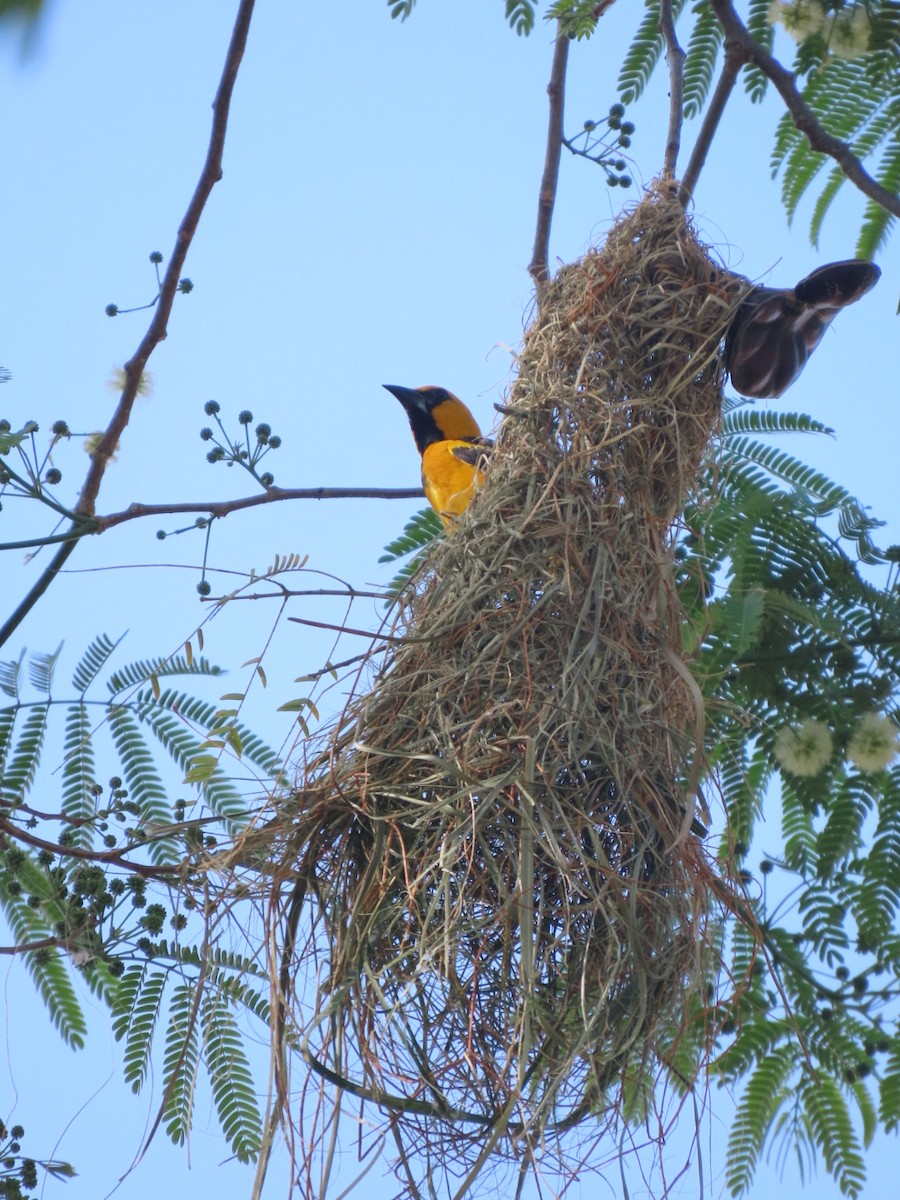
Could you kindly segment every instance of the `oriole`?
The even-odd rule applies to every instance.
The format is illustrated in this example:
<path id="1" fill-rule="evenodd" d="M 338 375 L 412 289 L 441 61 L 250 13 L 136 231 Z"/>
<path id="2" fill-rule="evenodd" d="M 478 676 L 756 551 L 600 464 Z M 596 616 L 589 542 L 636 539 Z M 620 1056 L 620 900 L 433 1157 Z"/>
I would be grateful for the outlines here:
<path id="1" fill-rule="evenodd" d="M 847 260 L 822 266 L 803 279 L 792 289 L 752 288 L 737 312 L 726 337 L 726 362 L 734 388 L 744 395 L 756 398 L 778 397 L 796 380 L 833 319 L 840 309 L 858 300 L 874 286 L 881 274 L 879 267 L 864 260 Z"/>
<path id="2" fill-rule="evenodd" d="M 467 407 L 453 394 L 441 387 L 427 386 L 413 389 L 395 385 L 382 385 L 400 401 L 406 411 L 422 464 L 422 480 L 427 498 L 446 526 L 451 525 L 466 509 L 475 491 L 483 482 L 485 465 L 492 443 L 483 437 L 475 419 Z"/>

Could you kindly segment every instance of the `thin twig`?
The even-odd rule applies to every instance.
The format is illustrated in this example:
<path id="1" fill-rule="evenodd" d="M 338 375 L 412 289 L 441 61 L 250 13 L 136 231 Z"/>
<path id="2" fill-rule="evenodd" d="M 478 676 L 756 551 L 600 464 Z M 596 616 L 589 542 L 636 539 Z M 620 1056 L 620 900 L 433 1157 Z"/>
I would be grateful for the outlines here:
<path id="1" fill-rule="evenodd" d="M 205 206 L 215 184 L 222 177 L 222 158 L 231 99 L 239 67 L 244 53 L 255 0 L 241 0 L 213 107 L 212 129 L 206 157 L 196 188 L 177 233 L 175 244 L 160 290 L 153 318 L 134 355 L 124 366 L 125 384 L 115 411 L 103 436 L 91 455 L 91 462 L 75 510 L 86 517 L 93 516 L 97 495 L 107 466 L 129 421 L 143 373 L 153 350 L 167 335 L 167 325 L 187 254 Z M 53 581 L 77 543 L 77 539 L 63 544 L 51 562 L 0 630 L 0 647 L 4 644 Z"/>
<path id="2" fill-rule="evenodd" d="M 55 843 L 41 838 L 4 819 L 0 819 L 0 829 L 10 840 L 21 841 L 35 848 L 64 856 L 77 858 L 96 863 L 109 863 L 120 867 L 149 880 L 179 873 L 183 868 L 179 865 L 150 865 L 139 863 L 124 857 L 127 851 L 124 847 L 101 851 L 90 850 L 75 846 L 61 847 Z"/>
<path id="3" fill-rule="evenodd" d="M 565 86 L 569 39 L 558 25 L 551 70 L 551 76 L 547 88 L 549 99 L 549 114 L 547 144 L 543 174 L 540 189 L 536 231 L 531 262 L 528 269 L 534 280 L 539 295 L 549 279 L 549 242 L 557 189 L 563 137 Z"/>
<path id="4" fill-rule="evenodd" d="M 127 509 L 120 512 L 94 518 L 96 533 L 128 521 L 149 516 L 163 516 L 193 513 L 206 513 L 213 517 L 223 517 L 233 512 L 266 504 L 287 500 L 364 499 L 412 499 L 423 498 L 425 494 L 422 488 L 323 487 L 301 488 L 281 488 L 272 486 L 263 493 L 228 501 L 190 502 L 166 504 L 154 504 L 132 503 Z"/>
<path id="5" fill-rule="evenodd" d="M 57 576 L 78 543 L 77 539 L 62 543 L 49 564 L 23 599 L 0 628 L 0 648 L 4 645 Z"/>
<path id="6" fill-rule="evenodd" d="M 727 103 L 731 95 L 741 68 L 748 60 L 748 53 L 744 47 L 730 38 L 726 38 L 723 68 L 706 112 L 687 167 L 682 178 L 680 197 L 685 205 L 693 196 L 700 173 L 704 165 Z"/>
<path id="7" fill-rule="evenodd" d="M 900 218 L 900 196 L 891 193 L 868 174 L 848 144 L 830 134 L 825 130 L 799 92 L 794 74 L 786 69 L 763 47 L 757 43 L 736 12 L 730 0 L 711 0 L 711 5 L 727 37 L 744 49 L 748 57 L 773 84 L 781 96 L 797 129 L 805 135 L 811 148 L 834 159 L 848 179 L 873 201 L 892 214 Z"/>
<path id="8" fill-rule="evenodd" d="M 666 60 L 669 71 L 669 118 L 662 174 L 662 179 L 674 179 L 680 146 L 681 130 L 683 121 L 684 71 L 685 53 L 678 42 L 672 10 L 672 0 L 662 0 L 660 12 L 659 28 L 665 40 L 666 46 Z"/>

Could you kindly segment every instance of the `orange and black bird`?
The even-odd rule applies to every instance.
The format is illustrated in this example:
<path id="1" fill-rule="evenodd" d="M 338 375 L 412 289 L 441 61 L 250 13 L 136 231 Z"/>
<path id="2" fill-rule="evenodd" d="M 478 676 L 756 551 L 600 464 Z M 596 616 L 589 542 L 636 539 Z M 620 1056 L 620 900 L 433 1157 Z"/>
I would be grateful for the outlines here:
<path id="1" fill-rule="evenodd" d="M 726 339 L 726 362 L 734 389 L 746 396 L 760 399 L 778 397 L 795 381 L 839 310 L 857 301 L 875 285 L 881 273 L 878 267 L 864 260 L 846 260 L 819 267 L 791 289 L 776 289 L 759 286 L 751 288 L 732 321 Z"/>
<path id="2" fill-rule="evenodd" d="M 444 388 L 429 386 L 413 389 L 396 385 L 382 385 L 398 399 L 405 409 L 422 462 L 422 480 L 427 498 L 446 526 L 465 511 L 475 491 L 483 483 L 483 472 L 492 443 L 483 437 L 475 419 L 467 407 L 455 396 Z"/>

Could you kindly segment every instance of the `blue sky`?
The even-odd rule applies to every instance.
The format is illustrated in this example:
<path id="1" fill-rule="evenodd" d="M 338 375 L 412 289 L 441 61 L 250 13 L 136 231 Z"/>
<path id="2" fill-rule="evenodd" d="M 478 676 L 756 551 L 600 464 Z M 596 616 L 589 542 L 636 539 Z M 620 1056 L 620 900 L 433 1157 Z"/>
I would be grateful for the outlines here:
<path id="1" fill-rule="evenodd" d="M 215 398 L 226 421 L 247 407 L 284 439 L 270 466 L 281 485 L 416 486 L 419 466 L 403 412 L 380 385 L 439 383 L 462 395 L 488 429 L 508 383 L 530 303 L 529 261 L 545 137 L 551 29 L 541 24 L 530 39 L 517 38 L 505 25 L 500 0 L 422 0 L 410 21 L 398 25 L 379 1 L 316 6 L 261 1 L 234 97 L 223 170 L 186 263 L 195 291 L 177 299 L 166 340 L 151 359 L 152 394 L 140 402 L 100 493 L 99 511 L 114 512 L 130 503 L 225 498 L 254 491 L 250 478 L 205 462 L 203 404 Z M 149 252 L 168 254 L 205 154 L 212 103 L 235 6 L 218 0 L 55 1 L 34 54 L 22 62 L 11 39 L 0 45 L 3 193 L 0 362 L 14 373 L 0 405 L 13 424 L 64 418 L 79 432 L 104 428 L 115 401 L 107 383 L 144 334 L 147 313 L 106 318 L 104 307 L 145 303 L 156 291 Z M 28 1152 L 70 1158 L 81 1173 L 73 1183 L 47 1185 L 45 1196 L 93 1200 L 108 1193 L 136 1155 L 152 1100 L 124 1089 L 105 1014 L 96 1005 L 90 1048 L 76 1056 L 57 1043 L 21 970 L 7 959 L 0 970 L 0 1113 L 26 1124 Z M 89 539 L 4 653 L 53 649 L 65 639 L 65 675 L 93 635 L 128 631 L 124 659 L 169 653 L 206 617 L 195 592 L 203 539 L 193 534 L 157 541 L 156 530 L 190 523 L 149 519 Z M 885 277 L 870 297 L 840 317 L 782 407 L 808 412 L 836 429 L 837 437 L 791 445 L 891 522 L 885 540 L 899 540 L 895 501 L 898 243 L 880 259 Z M 788 229 L 767 165 L 778 103 L 755 110 L 740 96 L 731 107 L 696 197 L 696 223 L 729 266 L 776 284 L 792 283 L 821 262 L 851 256 L 863 203 L 847 186 L 814 250 L 805 235 L 809 204 Z M 216 568 L 263 571 L 277 554 L 309 554 L 309 566 L 363 587 L 389 577 L 376 558 L 420 503 L 371 501 L 282 503 L 231 516 L 214 528 L 209 561 Z M 606 113 L 638 4 L 619 0 L 591 42 L 571 48 L 566 132 Z M 599 169 L 567 155 L 563 162 L 551 260 L 568 261 L 603 236 L 626 193 L 608 188 Z M 270 687 L 251 696 L 250 721 L 276 746 L 292 736 L 291 717 L 273 711 L 298 691 L 293 679 L 335 655 L 333 639 L 282 623 L 266 659 Z M 189 1158 L 159 1138 L 116 1194 L 130 1200 L 201 1186 L 226 1153 L 211 1116 L 194 1134 Z M 271 603 L 233 604 L 206 627 L 207 655 L 230 670 L 228 690 L 241 690 L 273 626 Z M 649 182 L 664 146 L 665 80 L 662 73 L 634 109 L 633 176 Z M 715 1092 L 703 1144 L 707 1194 L 719 1195 L 727 1103 Z M 26 588 L 46 559 L 7 551 L 2 563 L 4 609 Z M 79 441 L 58 452 L 62 499 L 74 496 L 88 462 Z M 884 1195 L 896 1142 L 885 1138 L 874 1149 L 867 1198 Z M 247 1195 L 250 1173 L 234 1165 L 215 1168 L 220 1200 Z M 20 505 L 0 513 L 2 540 L 44 531 Z M 334 621 L 344 610 L 298 599 L 291 613 Z M 762 1170 L 753 1195 L 797 1185 L 791 1165 L 784 1179 Z M 363 600 L 352 610 L 354 626 L 378 620 L 377 603 Z M 583 1195 L 619 1194 L 616 1173 L 607 1186 L 586 1180 Z M 829 1199 L 838 1189 L 821 1176 L 808 1193 Z M 683 1181 L 684 1195 L 697 1195 L 696 1169 Z M 271 1194 L 288 1184 L 275 1165 Z M 388 1193 L 369 1175 L 373 1197 Z"/>

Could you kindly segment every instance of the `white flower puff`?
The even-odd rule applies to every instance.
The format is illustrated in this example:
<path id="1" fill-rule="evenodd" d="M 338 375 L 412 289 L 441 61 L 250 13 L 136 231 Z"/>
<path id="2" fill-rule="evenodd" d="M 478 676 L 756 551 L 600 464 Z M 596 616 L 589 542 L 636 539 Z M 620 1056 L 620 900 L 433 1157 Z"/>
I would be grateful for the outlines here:
<path id="1" fill-rule="evenodd" d="M 784 726 L 775 737 L 774 756 L 785 771 L 798 776 L 810 777 L 819 773 L 828 763 L 832 756 L 833 742 L 830 731 L 823 723 L 812 719 L 804 721 L 798 728 Z"/>
<path id="2" fill-rule="evenodd" d="M 866 772 L 875 772 L 886 768 L 900 751 L 900 744 L 897 727 L 891 718 L 871 711 L 861 719 L 847 746 L 847 757 L 860 770 Z"/>

